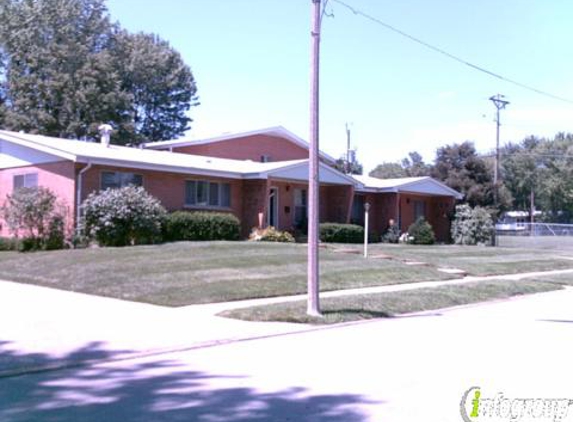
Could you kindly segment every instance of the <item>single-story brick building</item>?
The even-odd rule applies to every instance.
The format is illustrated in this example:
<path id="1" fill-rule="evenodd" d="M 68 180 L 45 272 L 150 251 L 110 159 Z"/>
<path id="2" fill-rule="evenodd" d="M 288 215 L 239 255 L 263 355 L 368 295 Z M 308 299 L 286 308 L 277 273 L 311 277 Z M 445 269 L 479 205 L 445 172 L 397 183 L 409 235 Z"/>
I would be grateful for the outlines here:
<path id="1" fill-rule="evenodd" d="M 305 224 L 307 213 L 308 143 L 282 127 L 266 129 L 199 140 L 185 139 L 152 143 L 136 148 L 47 137 L 0 130 L 0 205 L 15 188 L 41 185 L 49 188 L 56 193 L 67 208 L 71 221 L 77 220 L 81 203 L 90 192 L 131 184 L 141 185 L 151 194 L 158 198 L 168 210 L 200 210 L 230 212 L 239 218 L 244 237 L 262 220 L 264 225 L 271 225 L 283 230 L 292 230 Z M 335 159 L 321 152 L 320 177 L 320 222 L 361 222 L 364 201 L 371 202 L 371 228 L 382 234 L 392 218 L 406 228 L 415 217 L 423 215 L 434 225 L 438 239 L 446 240 L 449 227 L 448 213 L 461 194 L 430 178 L 386 180 L 345 175 L 332 167 Z M 10 235 L 6 226 L 0 219 L 0 236 Z"/>

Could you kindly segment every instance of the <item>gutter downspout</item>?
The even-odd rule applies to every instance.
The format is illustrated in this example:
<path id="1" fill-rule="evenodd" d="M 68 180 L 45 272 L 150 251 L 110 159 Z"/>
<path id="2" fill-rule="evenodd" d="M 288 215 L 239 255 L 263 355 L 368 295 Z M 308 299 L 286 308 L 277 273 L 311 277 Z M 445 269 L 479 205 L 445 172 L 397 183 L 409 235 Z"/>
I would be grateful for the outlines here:
<path id="1" fill-rule="evenodd" d="M 87 172 L 92 166 L 92 164 L 89 160 L 87 165 L 79 171 L 77 178 L 76 195 L 76 232 L 78 235 L 80 230 L 81 208 L 82 187 L 83 181 L 83 174 Z"/>

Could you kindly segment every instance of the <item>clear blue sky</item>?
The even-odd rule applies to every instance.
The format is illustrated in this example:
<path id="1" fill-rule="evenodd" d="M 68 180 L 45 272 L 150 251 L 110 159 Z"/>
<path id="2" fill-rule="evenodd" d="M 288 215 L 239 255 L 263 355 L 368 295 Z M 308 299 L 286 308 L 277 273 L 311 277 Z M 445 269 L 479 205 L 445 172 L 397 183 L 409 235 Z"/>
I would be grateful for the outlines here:
<path id="1" fill-rule="evenodd" d="M 367 171 L 383 161 L 398 161 L 412 151 L 419 151 L 428 162 L 434 159 L 436 147 L 472 139 L 480 152 L 487 152 L 495 146 L 494 106 L 487 98 L 498 93 L 504 94 L 511 103 L 502 114 L 502 141 L 518 141 L 528 135 L 551 136 L 560 131 L 573 131 L 573 104 L 547 98 L 483 74 L 427 49 L 352 12 L 331 0 L 326 10 L 335 17 L 324 17 L 321 62 L 321 149 L 338 158 L 344 151 L 346 143 L 345 122 L 351 123 L 352 143 Z M 107 0 L 111 16 L 129 30 L 156 33 L 173 45 L 191 67 L 197 82 L 201 105 L 190 111 L 194 120 L 189 136 L 196 137 L 281 125 L 308 140 L 310 25 L 311 0 Z M 573 3 L 569 0 L 490 0 L 468 1 L 437 0 L 343 0 L 348 4 L 412 35 L 486 69 L 550 93 L 573 100 L 573 50 L 571 46 Z"/>

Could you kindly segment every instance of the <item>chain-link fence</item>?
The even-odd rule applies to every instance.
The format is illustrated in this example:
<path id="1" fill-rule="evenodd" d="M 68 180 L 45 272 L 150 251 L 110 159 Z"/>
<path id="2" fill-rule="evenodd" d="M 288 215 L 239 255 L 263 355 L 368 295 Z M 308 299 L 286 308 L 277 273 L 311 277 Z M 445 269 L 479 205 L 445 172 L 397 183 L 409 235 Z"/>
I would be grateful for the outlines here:
<path id="1" fill-rule="evenodd" d="M 543 248 L 546 249 L 573 249 L 573 224 L 524 223 L 515 223 L 510 226 L 506 225 L 502 229 L 498 228 L 496 231 L 497 245 L 503 247 Z"/>

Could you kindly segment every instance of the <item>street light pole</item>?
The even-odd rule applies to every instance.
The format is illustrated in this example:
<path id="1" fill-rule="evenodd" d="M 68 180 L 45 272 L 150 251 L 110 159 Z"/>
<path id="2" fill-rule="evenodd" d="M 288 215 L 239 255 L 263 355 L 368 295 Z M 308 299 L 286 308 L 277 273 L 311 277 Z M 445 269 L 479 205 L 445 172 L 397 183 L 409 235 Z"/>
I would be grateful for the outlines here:
<path id="1" fill-rule="evenodd" d="M 369 222 L 369 216 L 370 204 L 371 203 L 367 202 L 364 205 L 365 214 L 364 235 L 364 257 L 367 258 L 368 256 L 368 244 Z"/>
<path id="2" fill-rule="evenodd" d="M 318 251 L 319 229 L 319 113 L 319 64 L 320 42 L 321 12 L 321 0 L 312 0 L 311 64 L 310 87 L 310 137 L 309 160 L 309 179 L 308 238 L 308 252 L 307 287 L 308 291 L 307 314 L 311 316 L 320 316 L 319 291 L 319 260 Z"/>

